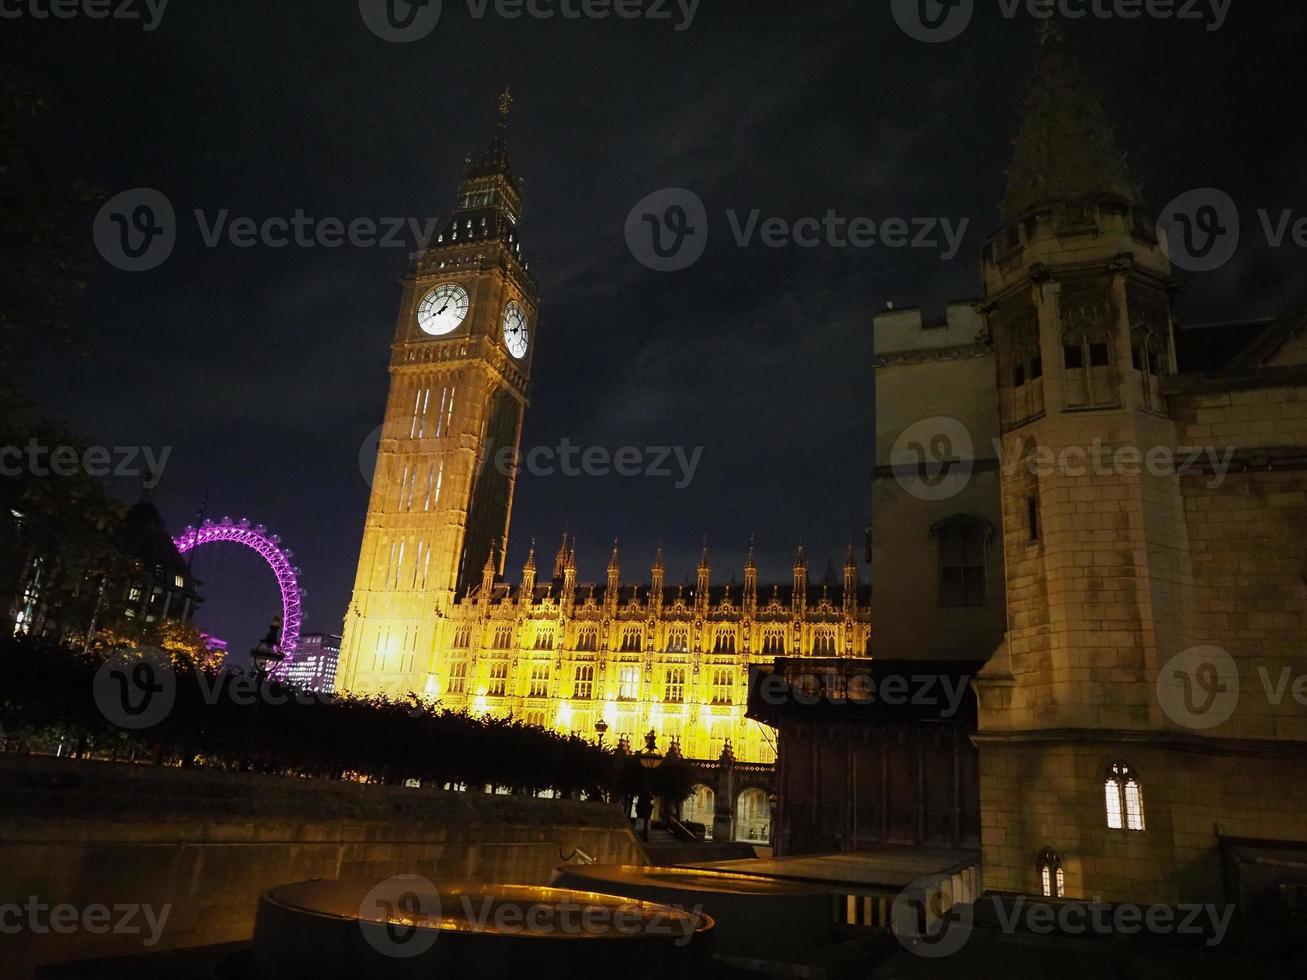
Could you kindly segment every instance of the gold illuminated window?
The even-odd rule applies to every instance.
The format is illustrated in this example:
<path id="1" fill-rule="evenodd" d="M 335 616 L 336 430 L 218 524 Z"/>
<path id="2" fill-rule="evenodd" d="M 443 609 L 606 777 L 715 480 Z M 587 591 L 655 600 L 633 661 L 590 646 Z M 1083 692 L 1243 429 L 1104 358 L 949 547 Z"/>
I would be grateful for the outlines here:
<path id="1" fill-rule="evenodd" d="M 785 652 L 785 638 L 783 629 L 769 629 L 764 632 L 762 646 L 762 653 L 769 655 L 783 656 Z"/>
<path id="2" fill-rule="evenodd" d="M 683 702 L 684 696 L 686 670 L 681 666 L 667 669 L 664 698 L 665 702 Z"/>
<path id="3" fill-rule="evenodd" d="M 685 653 L 689 651 L 688 629 L 684 627 L 675 627 L 669 631 L 667 645 L 667 652 L 678 653 Z"/>
<path id="4" fill-rule="evenodd" d="M 1141 831 L 1145 829 L 1144 809 L 1141 784 L 1137 776 L 1126 763 L 1118 761 L 1109 766 L 1105 779 L 1105 809 L 1108 829 L 1116 830 Z"/>
<path id="5" fill-rule="evenodd" d="M 548 664 L 537 664 L 532 666 L 529 691 L 529 697 L 544 697 L 548 696 L 550 670 Z"/>
<path id="6" fill-rule="evenodd" d="M 590 700 L 593 696 L 593 690 L 595 670 L 594 666 L 590 664 L 582 664 L 575 668 L 573 691 L 573 698 L 580 700 Z"/>
<path id="7" fill-rule="evenodd" d="M 540 650 L 552 650 L 554 645 L 554 634 L 552 628 L 541 628 L 537 630 L 535 638 L 535 649 Z"/>
<path id="8" fill-rule="evenodd" d="M 713 671 L 712 680 L 712 703 L 727 705 L 733 703 L 734 673 L 730 668 L 718 668 Z"/>
<path id="9" fill-rule="evenodd" d="M 451 664 L 448 689 L 449 694 L 466 694 L 467 665 L 466 661 L 459 661 Z"/>
<path id="10" fill-rule="evenodd" d="M 506 626 L 496 627 L 493 645 L 495 649 L 510 649 L 512 642 L 512 627 Z"/>
<path id="11" fill-rule="evenodd" d="M 621 652 L 640 652 L 642 649 L 642 630 L 638 627 L 628 627 L 623 630 L 621 645 Z"/>
<path id="12" fill-rule="evenodd" d="M 1037 869 L 1039 876 L 1042 896 L 1048 898 L 1063 898 L 1065 894 L 1065 880 L 1060 858 L 1052 848 L 1045 847 L 1040 853 L 1037 859 Z"/>
<path id="13" fill-rule="evenodd" d="M 639 689 L 639 666 L 627 666 L 621 668 L 619 675 L 619 698 L 625 700 L 634 700 L 638 697 Z"/>
<path id="14" fill-rule="evenodd" d="M 504 696 L 506 689 L 508 665 L 504 663 L 496 663 L 491 665 L 489 678 L 488 695 L 496 697 Z"/>
<path id="15" fill-rule="evenodd" d="M 833 631 L 821 630 L 814 633 L 812 651 L 813 656 L 834 656 L 836 652 L 836 639 Z"/>
<path id="16" fill-rule="evenodd" d="M 581 630 L 578 635 L 577 644 L 577 650 L 582 651 L 592 652 L 597 650 L 597 645 L 598 633 L 596 628 L 590 627 Z"/>
<path id="17" fill-rule="evenodd" d="M 734 630 L 723 629 L 718 631 L 715 635 L 714 646 L 714 653 L 734 653 L 736 650 L 736 640 Z"/>

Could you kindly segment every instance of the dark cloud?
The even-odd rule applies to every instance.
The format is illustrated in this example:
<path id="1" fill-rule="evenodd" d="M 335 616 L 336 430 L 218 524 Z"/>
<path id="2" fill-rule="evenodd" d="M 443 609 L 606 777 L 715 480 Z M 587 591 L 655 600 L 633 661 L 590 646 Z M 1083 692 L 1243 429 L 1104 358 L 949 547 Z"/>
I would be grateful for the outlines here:
<path id="1" fill-rule="evenodd" d="M 357 467 L 359 445 L 381 416 L 404 249 L 205 249 L 189 212 L 425 218 L 448 210 L 465 155 L 485 144 L 500 82 L 514 83 L 511 153 L 527 184 L 524 238 L 541 281 L 544 308 L 525 445 L 703 445 L 703 463 L 688 489 L 650 479 L 523 478 L 517 495 L 511 567 L 519 567 L 532 534 L 550 555 L 565 524 L 580 537 L 582 578 L 601 578 L 613 536 L 621 536 L 630 575 L 642 576 L 660 539 L 668 552 L 669 580 L 691 570 L 705 532 L 724 576 L 741 566 L 750 533 L 757 536 L 764 578 L 788 578 L 793 545 L 802 536 L 817 574 L 867 523 L 872 445 L 871 314 L 888 302 L 932 307 L 979 292 L 978 250 L 993 224 L 1033 53 L 1033 25 L 1001 21 L 987 5 L 960 41 L 930 47 L 905 38 L 882 3 L 704 2 L 690 30 L 646 22 L 476 21 L 451 1 L 435 34 L 414 45 L 383 44 L 363 27 L 353 3 L 172 3 L 157 32 L 114 22 L 4 22 L 7 57 L 40 83 L 56 104 L 41 140 L 61 176 L 95 182 L 111 193 L 138 185 L 163 189 L 188 223 L 170 262 L 152 273 L 127 276 L 99 263 L 77 310 L 85 358 L 46 346 L 31 355 L 27 383 L 43 407 L 99 441 L 175 446 L 158 499 L 170 520 L 184 524 L 207 491 L 212 514 L 247 515 L 280 532 L 304 569 L 309 628 L 337 628 L 349 594 L 368 489 Z M 1155 208 L 1191 186 L 1223 187 L 1246 209 L 1300 206 L 1304 138 L 1297 45 L 1306 19 L 1301 3 L 1239 3 L 1219 33 L 1179 22 L 1081 23 L 1071 31 Z M 726 209 L 780 216 L 945 216 L 972 221 L 962 253 L 951 263 L 921 251 L 735 248 L 723 216 Z M 714 227 L 704 259 L 679 275 L 648 272 L 627 253 L 621 228 L 634 202 L 665 186 L 686 186 L 703 197 Z M 1226 271 L 1191 281 L 1181 309 L 1193 320 L 1274 313 L 1295 291 L 1303 256 L 1250 243 Z M 256 640 L 276 598 L 270 594 L 223 631 L 238 645 Z"/>

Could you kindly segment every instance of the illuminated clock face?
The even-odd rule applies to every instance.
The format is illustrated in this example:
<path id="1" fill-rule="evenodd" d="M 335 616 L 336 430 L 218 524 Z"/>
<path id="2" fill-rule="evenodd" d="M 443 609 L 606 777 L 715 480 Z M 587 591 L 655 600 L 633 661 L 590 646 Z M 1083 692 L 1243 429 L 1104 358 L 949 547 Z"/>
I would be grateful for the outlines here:
<path id="1" fill-rule="evenodd" d="M 512 356 L 519 360 L 525 357 L 529 346 L 529 333 L 526 315 L 523 309 L 515 302 L 510 302 L 505 311 L 503 322 L 503 332 L 505 345 Z"/>
<path id="2" fill-rule="evenodd" d="M 447 283 L 431 289 L 420 301 L 417 312 L 417 322 L 420 329 L 425 333 L 432 336 L 439 336 L 451 333 L 461 325 L 467 316 L 469 305 L 469 298 L 465 288 L 455 283 Z"/>

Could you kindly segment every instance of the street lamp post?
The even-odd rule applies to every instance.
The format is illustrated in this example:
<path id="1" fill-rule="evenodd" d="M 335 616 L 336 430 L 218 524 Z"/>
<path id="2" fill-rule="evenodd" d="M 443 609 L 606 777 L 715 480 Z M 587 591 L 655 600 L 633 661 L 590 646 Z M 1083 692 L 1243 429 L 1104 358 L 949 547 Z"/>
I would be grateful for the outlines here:
<path id="1" fill-rule="evenodd" d="M 594 728 L 597 734 L 598 742 L 598 746 L 602 751 L 604 738 L 609 726 L 601 716 L 596 722 Z"/>
<path id="2" fill-rule="evenodd" d="M 647 843 L 649 839 L 653 808 L 652 789 L 650 785 L 650 773 L 663 762 L 663 757 L 656 749 L 656 731 L 652 729 L 645 735 L 645 748 L 637 754 L 642 770 L 642 793 L 636 809 L 637 817 L 643 819 L 643 840 Z"/>
<path id="3" fill-rule="evenodd" d="M 252 762 L 254 754 L 260 704 L 263 699 L 264 686 L 268 673 L 269 664 L 283 662 L 285 655 L 279 644 L 281 628 L 280 618 L 272 622 L 266 635 L 250 652 L 249 656 L 255 672 L 257 692 L 251 714 L 246 755 L 247 759 Z"/>

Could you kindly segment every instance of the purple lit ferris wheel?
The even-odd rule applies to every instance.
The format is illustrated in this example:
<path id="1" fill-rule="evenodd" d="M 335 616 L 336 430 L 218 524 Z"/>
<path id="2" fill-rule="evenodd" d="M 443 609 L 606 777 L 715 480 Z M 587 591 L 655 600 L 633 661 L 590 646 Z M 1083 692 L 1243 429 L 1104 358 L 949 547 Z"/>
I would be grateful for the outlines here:
<path id="1" fill-rule="evenodd" d="M 266 561 L 276 576 L 283 604 L 281 645 L 286 658 L 282 663 L 282 668 L 289 665 L 298 645 L 301 626 L 301 606 L 303 593 L 298 584 L 297 569 L 291 564 L 292 552 L 281 547 L 279 536 L 269 534 L 263 525 L 253 525 L 247 518 L 234 523 L 230 517 L 224 517 L 221 522 L 204 521 L 198 529 L 189 526 L 173 540 L 178 552 L 184 555 L 198 547 L 215 543 L 236 543 L 252 549 Z"/>

